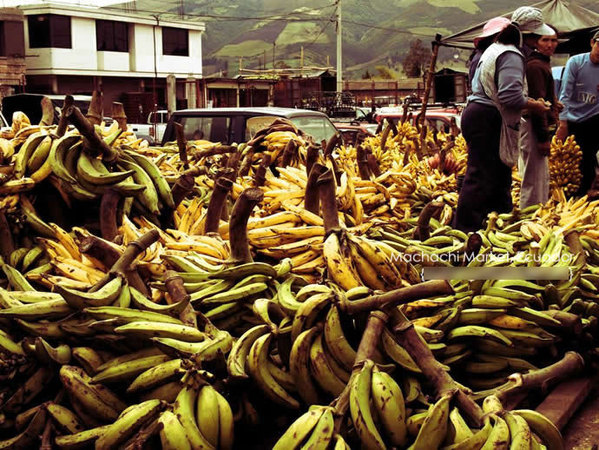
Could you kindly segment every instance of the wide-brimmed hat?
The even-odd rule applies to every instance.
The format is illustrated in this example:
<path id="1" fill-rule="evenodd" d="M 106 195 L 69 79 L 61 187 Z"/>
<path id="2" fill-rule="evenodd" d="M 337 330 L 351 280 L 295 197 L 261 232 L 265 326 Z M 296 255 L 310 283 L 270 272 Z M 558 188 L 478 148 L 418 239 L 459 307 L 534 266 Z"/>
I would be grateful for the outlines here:
<path id="1" fill-rule="evenodd" d="M 597 30 L 594 35 L 593 34 L 592 40 L 599 41 L 599 30 Z"/>
<path id="2" fill-rule="evenodd" d="M 500 17 L 495 17 L 486 22 L 480 35 L 474 38 L 474 42 L 475 44 L 482 39 L 487 37 L 492 36 L 502 31 L 510 24 L 510 20 L 504 17 L 498 16 Z"/>
<path id="3" fill-rule="evenodd" d="M 539 8 L 527 6 L 523 6 L 515 10 L 512 15 L 511 20 L 516 23 L 523 34 L 534 34 L 542 36 L 556 34 L 555 30 L 546 24 L 543 20 L 542 12 Z"/>

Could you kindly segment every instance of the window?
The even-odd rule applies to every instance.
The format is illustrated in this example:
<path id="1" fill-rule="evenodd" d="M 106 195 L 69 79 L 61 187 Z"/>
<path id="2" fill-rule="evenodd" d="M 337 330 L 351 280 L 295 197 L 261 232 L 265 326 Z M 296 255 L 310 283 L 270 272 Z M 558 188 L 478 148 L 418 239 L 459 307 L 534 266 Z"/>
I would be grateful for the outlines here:
<path id="1" fill-rule="evenodd" d="M 122 22 L 103 20 L 96 20 L 96 32 L 97 50 L 102 51 L 129 52 L 128 39 L 128 30 L 129 26 L 127 22 Z"/>
<path id="2" fill-rule="evenodd" d="M 183 117 L 181 123 L 182 124 L 185 138 L 189 140 L 196 140 L 201 139 L 208 140 L 212 142 L 228 142 L 229 131 L 231 120 L 229 117 L 215 117 Z"/>
<path id="3" fill-rule="evenodd" d="M 162 32 L 163 54 L 166 55 L 185 56 L 189 56 L 188 34 L 188 30 L 169 27 L 163 27 Z"/>
<path id="4" fill-rule="evenodd" d="M 72 48 L 71 39 L 71 22 L 70 17 L 58 15 L 44 14 L 46 15 L 36 15 L 28 16 L 28 22 L 29 42 L 30 48 Z"/>

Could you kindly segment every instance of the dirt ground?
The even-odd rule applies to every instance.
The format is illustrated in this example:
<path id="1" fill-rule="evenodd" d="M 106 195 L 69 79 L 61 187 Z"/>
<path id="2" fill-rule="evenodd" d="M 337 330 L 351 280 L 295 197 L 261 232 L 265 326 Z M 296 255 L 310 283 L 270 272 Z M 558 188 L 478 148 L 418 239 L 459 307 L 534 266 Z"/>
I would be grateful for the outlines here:
<path id="1" fill-rule="evenodd" d="M 595 450 L 599 449 L 599 391 L 596 389 L 589 394 L 587 399 L 575 414 L 562 431 L 565 443 L 565 449 L 570 450 Z"/>

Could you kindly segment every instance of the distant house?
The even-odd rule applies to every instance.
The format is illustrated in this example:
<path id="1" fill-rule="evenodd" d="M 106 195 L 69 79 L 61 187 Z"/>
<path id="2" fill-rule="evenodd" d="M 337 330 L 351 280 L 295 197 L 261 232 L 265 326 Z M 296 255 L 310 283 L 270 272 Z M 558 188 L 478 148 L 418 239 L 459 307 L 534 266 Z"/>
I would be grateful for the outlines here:
<path id="1" fill-rule="evenodd" d="M 25 84 L 25 49 L 23 29 L 23 15 L 21 11 L 15 8 L 5 8 L 0 10 L 0 97 L 12 94 L 22 88 Z"/>
<path id="2" fill-rule="evenodd" d="M 146 116 L 155 103 L 160 107 L 166 106 L 167 75 L 172 74 L 176 79 L 176 97 L 180 105 L 186 105 L 190 96 L 195 98 L 195 92 L 185 82 L 188 78 L 195 79 L 202 77 L 202 34 L 205 30 L 204 23 L 196 20 L 163 14 L 154 16 L 143 15 L 136 12 L 110 10 L 102 8 L 63 4 L 42 3 L 19 6 L 25 18 L 23 30 L 26 68 L 25 91 L 29 92 L 63 94 L 87 94 L 99 89 L 104 93 L 104 107 L 108 112 L 112 101 L 123 101 L 128 115 L 139 113 L 140 118 Z"/>

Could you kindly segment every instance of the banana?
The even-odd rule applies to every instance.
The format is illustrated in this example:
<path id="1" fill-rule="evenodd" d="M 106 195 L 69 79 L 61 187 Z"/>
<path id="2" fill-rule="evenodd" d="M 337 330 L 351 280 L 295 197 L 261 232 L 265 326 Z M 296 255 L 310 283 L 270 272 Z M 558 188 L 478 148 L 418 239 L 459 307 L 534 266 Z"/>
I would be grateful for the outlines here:
<path id="1" fill-rule="evenodd" d="M 372 396 L 374 406 L 388 442 L 393 446 L 402 447 L 406 444 L 407 430 L 405 421 L 406 415 L 403 394 L 400 387 L 390 375 L 385 372 L 381 371 L 375 365 L 372 374 L 371 398 Z"/>
<path id="2" fill-rule="evenodd" d="M 55 443 L 59 448 L 67 450 L 73 450 L 93 447 L 94 443 L 107 429 L 111 425 L 104 425 L 75 433 L 55 437 Z"/>
<path id="3" fill-rule="evenodd" d="M 386 284 L 377 272 L 377 269 L 360 253 L 358 245 L 354 240 L 349 240 L 348 245 L 350 255 L 352 260 L 355 265 L 358 274 L 363 284 L 374 290 L 386 290 Z"/>
<path id="4" fill-rule="evenodd" d="M 103 364 L 103 358 L 97 351 L 92 348 L 88 347 L 73 347 L 72 350 L 72 355 L 83 368 L 88 375 L 92 376 L 96 373 L 98 368 Z"/>
<path id="5" fill-rule="evenodd" d="M 152 179 L 144 169 L 136 163 L 130 161 L 125 158 L 119 158 L 117 165 L 126 171 L 126 173 L 130 173 L 135 183 L 146 187 L 137 194 L 136 198 L 151 214 L 160 215 L 160 202 L 158 193 Z"/>
<path id="6" fill-rule="evenodd" d="M 507 312 L 507 309 L 498 309 L 480 308 L 474 307 L 476 308 L 469 308 L 461 310 L 459 314 L 458 325 L 480 325 L 488 323 L 494 319 L 503 315 Z"/>
<path id="7" fill-rule="evenodd" d="M 180 355 L 191 356 L 195 359 L 201 361 L 207 361 L 212 360 L 230 351 L 233 341 L 232 337 L 226 330 L 219 330 L 217 334 L 213 337 L 200 342 L 195 342 L 191 343 L 171 338 L 151 338 L 158 348 L 168 354 L 174 355 L 176 358 Z"/>
<path id="8" fill-rule="evenodd" d="M 85 426 L 81 422 L 75 413 L 74 413 L 69 409 L 53 402 L 49 402 L 44 406 L 53 419 L 55 423 L 61 431 L 71 434 L 77 433 L 85 430 Z"/>
<path id="9" fill-rule="evenodd" d="M 180 377 L 184 372 L 181 359 L 172 359 L 159 364 L 140 373 L 130 384 L 127 389 L 127 393 L 134 393 L 151 389 Z"/>
<path id="10" fill-rule="evenodd" d="M 256 325 L 245 332 L 235 341 L 227 358 L 227 367 L 229 376 L 235 379 L 246 379 L 249 377 L 246 371 L 246 361 L 251 347 L 257 338 L 265 334 L 269 331 L 269 327 L 266 325 Z"/>
<path id="11" fill-rule="evenodd" d="M 446 336 L 447 340 L 450 341 L 456 339 L 472 337 L 489 339 L 508 346 L 512 346 L 512 342 L 508 336 L 503 331 L 499 331 L 491 328 L 477 325 L 467 325 L 452 329 Z"/>
<path id="12" fill-rule="evenodd" d="M 536 329 L 530 329 L 526 331 L 503 329 L 501 330 L 501 334 L 503 335 L 518 347 L 522 346 L 541 347 L 549 346 L 558 340 L 557 336 L 547 332 L 541 328 L 537 327 Z"/>
<path id="13" fill-rule="evenodd" d="M 316 326 L 302 332 L 293 342 L 289 359 L 289 369 L 297 388 L 297 392 L 307 405 L 319 404 L 320 396 L 317 387 L 316 387 L 310 371 L 310 351 L 313 343 L 320 330 Z"/>
<path id="14" fill-rule="evenodd" d="M 327 314 L 324 327 L 324 338 L 327 350 L 340 366 L 344 368 L 347 372 L 351 372 L 356 358 L 356 352 L 348 341 L 342 328 L 341 319 L 338 307 L 333 305 Z"/>
<path id="15" fill-rule="evenodd" d="M 301 302 L 298 301 L 295 294 L 292 291 L 292 285 L 298 280 L 293 276 L 291 276 L 277 286 L 277 294 L 276 298 L 279 305 L 284 312 L 289 315 L 294 315 L 301 305 Z"/>
<path id="16" fill-rule="evenodd" d="M 127 323 L 139 321 L 160 322 L 176 324 L 182 325 L 183 324 L 179 319 L 163 314 L 149 311 L 145 311 L 129 308 L 124 308 L 116 306 L 103 306 L 99 307 L 86 307 L 84 310 L 85 313 L 99 320 L 114 319 L 112 318 L 118 319 L 118 322 Z"/>
<path id="17" fill-rule="evenodd" d="M 525 307 L 526 303 L 519 301 L 498 296 L 492 295 L 480 294 L 482 295 L 477 295 L 472 298 L 471 306 L 474 308 L 499 309 L 506 309 L 512 307 Z"/>
<path id="18" fill-rule="evenodd" d="M 14 166 L 13 175 L 15 179 L 21 178 L 25 175 L 28 162 L 35 150 L 48 138 L 51 140 L 47 134 L 39 132 L 30 135 L 21 146 L 14 159 Z"/>
<path id="19" fill-rule="evenodd" d="M 313 295 L 303 302 L 301 306 L 296 313 L 293 319 L 292 325 L 291 336 L 292 342 L 296 339 L 302 331 L 309 328 L 315 324 L 318 316 L 332 304 L 332 295 L 330 290 L 326 293 L 322 293 Z"/>
<path id="20" fill-rule="evenodd" d="M 460 413 L 458 408 L 454 406 L 451 410 L 449 414 L 449 427 L 447 435 L 447 440 L 453 444 L 460 443 L 472 437 L 474 434 Z"/>
<path id="21" fill-rule="evenodd" d="M 5 309 L 0 309 L 0 317 L 28 320 L 46 319 L 59 318 L 64 317 L 74 312 L 63 298 L 58 300 L 51 300 L 17 306 L 13 306 Z"/>
<path id="22" fill-rule="evenodd" d="M 349 380 L 349 373 L 344 372 L 344 369 L 337 369 L 337 371 L 333 368 L 333 364 L 338 364 L 330 360 L 324 349 L 323 344 L 322 333 L 319 333 L 313 341 L 310 350 L 310 362 L 309 367 L 313 378 L 323 391 L 336 398 L 343 390 Z"/>
<path id="23" fill-rule="evenodd" d="M 245 286 L 230 289 L 230 290 L 216 294 L 201 300 L 200 305 L 206 305 L 221 304 L 243 299 L 264 291 L 269 287 L 267 283 L 261 282 L 257 282 L 255 283 L 251 283 Z"/>
<path id="24" fill-rule="evenodd" d="M 54 372 L 49 368 L 41 365 L 19 388 L 3 403 L 2 408 L 4 412 L 13 413 L 22 411 L 23 407 L 27 405 L 42 392 L 46 382 L 49 382 L 54 376 Z"/>
<path id="25" fill-rule="evenodd" d="M 485 419 L 483 428 L 477 431 L 470 437 L 462 441 L 448 446 L 442 447 L 442 450 L 467 450 L 480 449 L 485 443 L 488 439 L 493 427 L 489 418 Z"/>
<path id="26" fill-rule="evenodd" d="M 14 437 L 0 441 L 0 448 L 5 449 L 26 449 L 35 448 L 38 444 L 39 439 L 45 427 L 47 414 L 44 408 L 39 408 L 37 412 L 34 415 L 24 431 Z"/>
<path id="27" fill-rule="evenodd" d="M 449 416 L 449 407 L 450 401 L 453 397 L 453 393 L 447 393 L 442 395 L 440 399 L 434 404 L 429 407 L 428 413 L 422 425 L 414 442 L 411 447 L 412 450 L 425 450 L 438 449 L 446 436 Z"/>
<path id="28" fill-rule="evenodd" d="M 528 424 L 524 418 L 515 414 L 508 412 L 506 412 L 503 417 L 507 424 L 510 432 L 510 450 L 531 450 L 532 448 L 534 438 Z"/>
<path id="29" fill-rule="evenodd" d="M 196 328 L 184 325 L 161 322 L 143 321 L 136 321 L 114 328 L 115 333 L 138 338 L 165 337 L 177 339 L 182 341 L 195 342 L 200 342 L 206 339 L 207 335 Z"/>
<path id="30" fill-rule="evenodd" d="M 549 450 L 562 450 L 564 447 L 563 439 L 559 430 L 552 422 L 539 412 L 533 410 L 523 409 L 516 410 L 513 410 L 512 413 L 525 419 L 531 430 L 534 433 L 541 438 L 542 442 L 547 448 Z"/>
<path id="31" fill-rule="evenodd" d="M 110 172 L 101 160 L 91 155 L 85 150 L 80 152 L 77 160 L 76 171 L 78 179 L 93 186 L 103 186 L 116 184 L 130 177 L 134 172 L 131 170 L 120 172 Z"/>
<path id="32" fill-rule="evenodd" d="M 97 418 L 106 421 L 114 421 L 118 416 L 126 407 L 118 397 L 105 387 L 91 384 L 91 379 L 84 373 L 82 369 L 72 366 L 65 365 L 60 368 L 59 375 L 62 382 L 70 397 L 78 401 L 85 409 L 88 412 Z"/>
<path id="33" fill-rule="evenodd" d="M 142 293 L 134 287 L 128 286 L 130 293 L 130 300 L 138 309 L 143 310 L 156 312 L 169 315 L 176 318 L 186 309 L 190 299 L 187 297 L 178 302 L 166 305 L 156 303 L 148 298 Z"/>
<path id="34" fill-rule="evenodd" d="M 281 386 L 274 379 L 268 369 L 267 362 L 270 343 L 273 334 L 269 333 L 261 336 L 253 343 L 248 356 L 248 367 L 250 375 L 258 385 L 265 395 L 278 404 L 290 409 L 298 409 L 300 405 L 298 401 L 294 398 Z"/>
<path id="35" fill-rule="evenodd" d="M 320 417 L 317 423 L 312 430 L 309 436 L 301 448 L 306 450 L 311 449 L 319 449 L 326 450 L 329 446 L 332 440 L 334 431 L 334 425 L 333 408 L 329 407 L 324 407 L 324 411 Z"/>
<path id="36" fill-rule="evenodd" d="M 383 331 L 381 338 L 385 354 L 404 369 L 416 373 L 421 373 L 421 369 L 418 367 L 409 354 L 397 341 L 392 332 L 387 327 Z"/>
<path id="37" fill-rule="evenodd" d="M 133 158 L 138 165 L 149 175 L 163 204 L 169 208 L 174 209 L 175 207 L 170 187 L 163 174 L 153 160 L 137 152 L 131 151 L 125 149 L 123 153 Z"/>
<path id="38" fill-rule="evenodd" d="M 370 404 L 371 400 L 372 374 L 374 363 L 370 360 L 366 360 L 363 366 L 352 378 L 350 388 L 350 399 L 349 401 L 351 418 L 355 429 L 359 437 L 363 447 L 370 449 L 378 449 L 383 450 L 387 448 L 380 433 L 375 424 Z"/>
<path id="39" fill-rule="evenodd" d="M 496 414 L 491 414 L 490 416 L 494 423 L 493 427 L 489 435 L 487 440 L 481 448 L 481 450 L 493 450 L 501 448 L 508 449 L 510 442 L 510 431 L 508 426 L 506 422 L 500 417 Z"/>
<path id="40" fill-rule="evenodd" d="M 352 260 L 345 255 L 341 247 L 339 236 L 335 233 L 331 233 L 324 242 L 323 253 L 329 275 L 339 286 L 346 290 L 359 286 L 361 282 L 354 267 L 352 267 Z"/>
<path id="41" fill-rule="evenodd" d="M 2 269 L 7 278 L 10 285 L 13 290 L 18 291 L 37 291 L 27 280 L 22 274 L 21 272 L 12 266 L 7 264 L 2 264 Z"/>
<path id="42" fill-rule="evenodd" d="M 36 337 L 34 342 L 35 348 L 35 354 L 39 361 L 45 364 L 49 364 L 56 363 L 61 365 L 68 364 L 71 358 L 71 348 L 65 344 L 60 344 L 55 348 L 53 347 L 41 337 Z"/>
<path id="43" fill-rule="evenodd" d="M 59 284 L 55 286 L 56 291 L 63 296 L 68 305 L 73 308 L 81 310 L 87 307 L 96 307 L 107 306 L 113 303 L 118 297 L 123 286 L 123 278 L 120 276 L 116 276 L 102 287 L 102 288 L 94 292 L 84 292 L 62 286 Z"/>
<path id="44" fill-rule="evenodd" d="M 310 435 L 324 413 L 326 408 L 321 406 L 314 406 L 294 421 L 278 440 L 272 450 L 292 450 L 299 449 L 302 443 Z"/>
<path id="45" fill-rule="evenodd" d="M 217 397 L 218 393 L 213 386 L 206 384 L 200 388 L 197 399 L 197 405 L 195 413 L 196 422 L 200 433 L 210 444 L 214 448 L 219 448 L 220 425 L 219 416 L 219 405 Z"/>
<path id="46" fill-rule="evenodd" d="M 157 387 L 144 392 L 139 394 L 139 400 L 144 401 L 155 399 L 159 399 L 167 403 L 174 403 L 183 386 L 181 380 L 176 380 L 174 381 L 168 382 Z"/>
<path id="47" fill-rule="evenodd" d="M 215 447 L 202 433 L 199 428 L 196 416 L 197 412 L 196 403 L 200 409 L 200 404 L 198 400 L 198 390 L 190 385 L 185 385 L 180 391 L 175 400 L 173 406 L 173 412 L 180 422 L 184 430 L 183 434 L 189 442 L 192 449 L 214 449 Z M 214 405 L 201 405 L 210 410 L 211 413 L 216 414 L 214 410 Z"/>
<path id="48" fill-rule="evenodd" d="M 92 382 L 105 384 L 119 382 L 124 380 L 128 380 L 135 377 L 146 370 L 155 366 L 161 364 L 170 360 L 170 357 L 166 355 L 152 355 L 154 356 L 143 357 L 121 363 L 101 370 L 92 377 Z"/>
<path id="49" fill-rule="evenodd" d="M 353 241 L 358 247 L 359 251 L 375 269 L 377 273 L 384 281 L 387 289 L 393 289 L 401 286 L 402 282 L 400 274 L 388 256 L 379 248 L 377 246 L 375 242 L 363 237 L 356 237 L 349 235 L 350 241 Z"/>
<path id="50" fill-rule="evenodd" d="M 162 401 L 156 399 L 147 401 L 131 406 L 121 413 L 117 419 L 105 429 L 95 442 L 95 449 L 100 450 L 110 450 L 116 448 L 130 437 L 143 426 L 156 418 L 160 412 L 165 406 Z"/>
<path id="51" fill-rule="evenodd" d="M 0 329 L 0 353 L 19 356 L 25 356 L 22 346 L 18 343 L 14 341 L 12 337 L 4 331 Z"/>
<path id="52" fill-rule="evenodd" d="M 218 448 L 225 450 L 232 450 L 234 442 L 234 419 L 232 410 L 230 405 L 223 395 L 216 391 L 216 396 L 218 404 L 219 425 Z"/>

